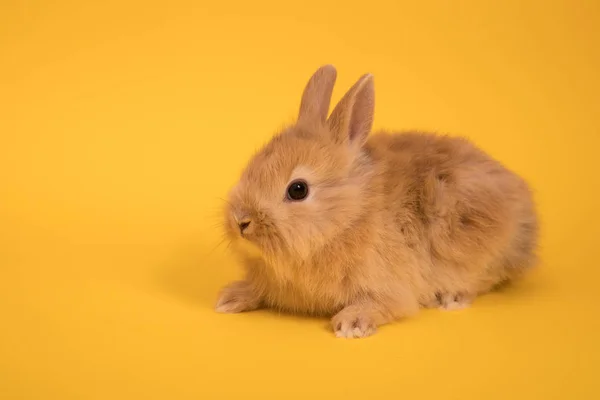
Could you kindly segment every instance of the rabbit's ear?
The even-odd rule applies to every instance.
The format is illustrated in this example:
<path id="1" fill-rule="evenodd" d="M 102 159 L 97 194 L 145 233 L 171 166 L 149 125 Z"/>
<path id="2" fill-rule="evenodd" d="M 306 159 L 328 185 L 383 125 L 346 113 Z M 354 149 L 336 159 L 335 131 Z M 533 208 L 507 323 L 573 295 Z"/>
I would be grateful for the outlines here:
<path id="1" fill-rule="evenodd" d="M 337 141 L 344 143 L 349 143 L 361 146 L 366 142 L 367 137 L 371 130 L 373 121 L 374 107 L 374 84 L 372 75 L 366 74 L 360 78 L 344 96 L 336 106 L 328 120 L 329 128 Z"/>
<path id="2" fill-rule="evenodd" d="M 318 69 L 312 76 L 304 90 L 301 102 L 298 120 L 300 122 L 318 122 L 325 124 L 329 110 L 330 103 L 333 89 L 337 75 L 336 69 L 331 65 L 327 65 Z"/>

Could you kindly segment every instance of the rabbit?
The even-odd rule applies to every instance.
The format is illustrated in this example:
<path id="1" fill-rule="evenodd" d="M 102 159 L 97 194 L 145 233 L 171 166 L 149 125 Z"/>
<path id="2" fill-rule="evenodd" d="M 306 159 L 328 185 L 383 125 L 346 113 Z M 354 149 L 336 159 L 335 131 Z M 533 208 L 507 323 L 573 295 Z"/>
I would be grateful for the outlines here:
<path id="1" fill-rule="evenodd" d="M 537 264 L 538 222 L 531 191 L 524 180 L 465 139 L 418 132 L 391 133 L 379 132 L 370 135 L 374 112 L 374 82 L 371 74 L 363 75 L 343 97 L 328 117 L 330 101 L 337 73 L 333 66 L 327 65 L 315 71 L 304 90 L 296 123 L 283 130 L 253 156 L 230 193 L 225 210 L 225 231 L 245 269 L 245 277 L 227 286 L 220 292 L 215 308 L 220 313 L 236 313 L 265 308 L 302 315 L 330 317 L 332 329 L 337 337 L 360 338 L 374 334 L 379 326 L 414 315 L 422 308 L 460 309 L 469 306 L 474 298 L 518 277 Z"/>

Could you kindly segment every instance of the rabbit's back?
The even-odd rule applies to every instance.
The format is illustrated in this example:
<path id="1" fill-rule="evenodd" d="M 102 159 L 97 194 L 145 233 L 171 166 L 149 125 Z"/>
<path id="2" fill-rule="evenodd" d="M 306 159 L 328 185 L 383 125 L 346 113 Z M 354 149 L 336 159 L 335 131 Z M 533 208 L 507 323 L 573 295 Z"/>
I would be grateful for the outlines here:
<path id="1" fill-rule="evenodd" d="M 435 293 L 449 291 L 473 293 L 485 292 L 495 285 L 512 278 L 535 263 L 535 252 L 537 244 L 538 226 L 530 191 L 525 181 L 464 138 L 415 133 L 392 134 L 380 133 L 372 135 L 365 149 L 377 166 L 379 174 L 379 184 L 388 205 L 386 219 L 391 221 L 404 243 L 417 252 L 428 265 L 420 270 L 425 286 L 422 296 L 429 297 Z"/>

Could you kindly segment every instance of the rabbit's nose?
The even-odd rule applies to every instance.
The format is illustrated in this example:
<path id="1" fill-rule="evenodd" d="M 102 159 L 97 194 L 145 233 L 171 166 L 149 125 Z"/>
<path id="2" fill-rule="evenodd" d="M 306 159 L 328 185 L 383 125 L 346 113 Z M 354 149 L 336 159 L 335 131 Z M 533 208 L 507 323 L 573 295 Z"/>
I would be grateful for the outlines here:
<path id="1" fill-rule="evenodd" d="M 240 230 L 240 233 L 243 234 L 247 230 L 251 223 L 252 222 L 250 218 L 243 218 L 238 221 L 238 225 Z"/>

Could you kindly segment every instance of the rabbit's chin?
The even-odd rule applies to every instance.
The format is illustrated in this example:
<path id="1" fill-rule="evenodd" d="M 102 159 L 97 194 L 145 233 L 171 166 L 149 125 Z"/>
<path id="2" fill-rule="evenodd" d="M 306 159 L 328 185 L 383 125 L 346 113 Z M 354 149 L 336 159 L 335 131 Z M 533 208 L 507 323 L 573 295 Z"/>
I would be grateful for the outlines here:
<path id="1" fill-rule="evenodd" d="M 263 253 L 259 247 L 255 244 L 250 241 L 243 238 L 240 238 L 235 241 L 235 246 L 237 251 L 238 251 L 246 257 L 249 258 L 263 258 Z"/>

